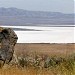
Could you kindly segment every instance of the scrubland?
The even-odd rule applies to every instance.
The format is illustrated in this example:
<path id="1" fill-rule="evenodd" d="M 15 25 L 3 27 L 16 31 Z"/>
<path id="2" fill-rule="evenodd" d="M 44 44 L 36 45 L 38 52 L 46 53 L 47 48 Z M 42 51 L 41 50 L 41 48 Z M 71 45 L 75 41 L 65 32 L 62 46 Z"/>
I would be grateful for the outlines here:
<path id="1" fill-rule="evenodd" d="M 19 43 L 21 44 L 16 44 L 15 49 L 15 53 L 17 60 L 17 62 L 14 57 L 13 57 L 12 61 L 8 64 L 6 64 L 3 66 L 4 67 L 0 69 L 0 75 L 75 75 L 75 44 L 58 44 L 52 43 L 54 44 L 45 43 L 47 44 L 42 43 L 36 44 L 28 44 L 30 43 L 23 44 Z"/>

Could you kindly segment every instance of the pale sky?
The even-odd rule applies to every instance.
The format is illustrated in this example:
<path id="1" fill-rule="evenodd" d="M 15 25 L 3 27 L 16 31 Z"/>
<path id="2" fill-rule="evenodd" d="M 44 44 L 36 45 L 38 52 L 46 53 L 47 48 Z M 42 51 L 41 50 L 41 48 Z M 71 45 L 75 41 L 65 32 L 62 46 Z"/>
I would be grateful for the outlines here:
<path id="1" fill-rule="evenodd" d="M 14 7 L 27 10 L 40 11 L 48 11 L 57 12 L 70 13 L 74 13 L 74 6 L 75 8 L 74 4 L 74 0 L 0 0 L 0 7 L 6 7 L 6 8 L 10 7 Z"/>

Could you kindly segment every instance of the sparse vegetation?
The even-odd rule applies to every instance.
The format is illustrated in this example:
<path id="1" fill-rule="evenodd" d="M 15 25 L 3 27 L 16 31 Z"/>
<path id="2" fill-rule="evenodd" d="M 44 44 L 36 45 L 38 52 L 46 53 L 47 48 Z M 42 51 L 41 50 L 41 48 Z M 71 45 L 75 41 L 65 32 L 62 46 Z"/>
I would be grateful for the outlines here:
<path id="1" fill-rule="evenodd" d="M 55 55 L 51 54 L 53 55 L 39 53 L 35 51 L 31 52 L 33 51 L 30 52 L 27 51 L 23 52 L 18 55 L 17 56 L 18 61 L 19 62 L 15 63 L 14 58 L 9 65 L 3 65 L 5 66 L 1 69 L 0 70 L 0 75 L 75 75 L 75 54 L 73 50 L 71 54 L 69 53 L 68 55 L 66 52 L 65 56 L 63 53 L 60 57 L 57 53 L 57 55 L 53 54 Z M 74 49 L 74 46 L 73 48 L 71 44 L 71 46 L 69 45 L 71 49 Z M 69 49 L 67 46 L 67 51 Z M 57 49 L 59 49 L 58 47 Z"/>

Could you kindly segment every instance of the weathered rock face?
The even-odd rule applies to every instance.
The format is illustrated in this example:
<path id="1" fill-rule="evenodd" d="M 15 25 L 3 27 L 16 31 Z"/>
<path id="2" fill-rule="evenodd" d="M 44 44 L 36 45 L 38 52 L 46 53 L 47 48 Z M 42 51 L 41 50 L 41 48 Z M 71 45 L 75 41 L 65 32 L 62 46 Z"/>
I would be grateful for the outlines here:
<path id="1" fill-rule="evenodd" d="M 14 31 L 12 29 L 8 28 L 0 28 L 0 42 L 1 46 L 0 51 L 0 60 L 4 62 L 5 63 L 9 63 L 12 59 L 14 51 L 14 47 L 16 43 L 18 38 Z"/>

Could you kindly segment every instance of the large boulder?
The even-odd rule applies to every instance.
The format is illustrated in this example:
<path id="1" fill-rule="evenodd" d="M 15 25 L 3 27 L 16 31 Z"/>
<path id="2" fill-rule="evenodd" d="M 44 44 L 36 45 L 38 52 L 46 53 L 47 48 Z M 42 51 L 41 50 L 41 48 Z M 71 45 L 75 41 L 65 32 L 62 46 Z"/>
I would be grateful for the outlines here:
<path id="1" fill-rule="evenodd" d="M 5 63 L 9 63 L 12 59 L 14 51 L 14 47 L 17 42 L 18 37 L 17 36 L 15 32 L 10 28 L 4 28 L 0 27 L 0 61 L 3 61 L 3 65 Z"/>

